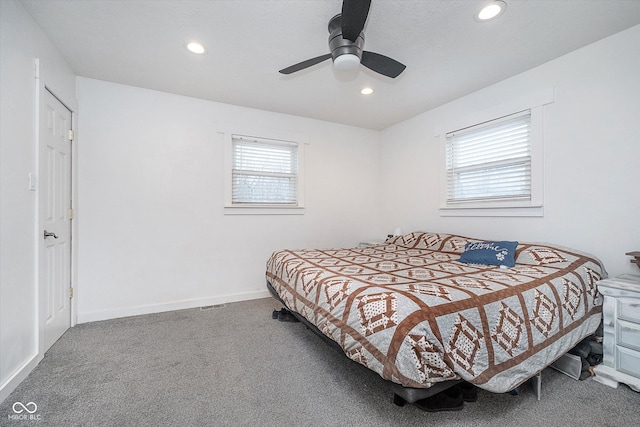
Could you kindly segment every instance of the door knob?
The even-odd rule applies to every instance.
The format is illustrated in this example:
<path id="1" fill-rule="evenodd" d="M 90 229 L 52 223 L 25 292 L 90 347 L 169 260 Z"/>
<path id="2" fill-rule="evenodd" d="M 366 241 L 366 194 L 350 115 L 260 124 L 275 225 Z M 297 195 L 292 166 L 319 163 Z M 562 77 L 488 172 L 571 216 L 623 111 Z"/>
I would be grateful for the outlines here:
<path id="1" fill-rule="evenodd" d="M 46 230 L 44 230 L 44 238 L 46 239 L 48 237 L 55 237 L 53 238 L 58 239 L 58 237 L 55 233 L 51 232 L 49 232 Z"/>

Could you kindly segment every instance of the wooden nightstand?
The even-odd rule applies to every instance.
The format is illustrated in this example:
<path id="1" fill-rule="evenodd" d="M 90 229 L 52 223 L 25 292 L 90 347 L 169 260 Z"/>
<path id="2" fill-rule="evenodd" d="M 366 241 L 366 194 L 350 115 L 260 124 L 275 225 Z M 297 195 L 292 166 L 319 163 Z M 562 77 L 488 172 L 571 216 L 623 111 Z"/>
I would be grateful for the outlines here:
<path id="1" fill-rule="evenodd" d="M 599 281 L 597 285 L 599 292 L 604 296 L 603 311 L 604 324 L 603 363 L 595 367 L 595 380 L 612 387 L 617 388 L 620 382 L 626 384 L 635 391 L 640 392 L 640 276 L 634 275 L 623 275 L 618 277 Z"/>

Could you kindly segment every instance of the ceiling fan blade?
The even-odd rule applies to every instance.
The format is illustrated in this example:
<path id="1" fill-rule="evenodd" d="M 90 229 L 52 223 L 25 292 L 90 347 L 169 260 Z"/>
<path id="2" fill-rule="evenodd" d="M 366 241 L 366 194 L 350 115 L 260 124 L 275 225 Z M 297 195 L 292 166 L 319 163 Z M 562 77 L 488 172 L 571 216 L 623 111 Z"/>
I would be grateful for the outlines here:
<path id="1" fill-rule="evenodd" d="M 342 38 L 355 42 L 358 36 L 363 30 L 370 8 L 371 0 L 343 0 L 341 19 L 342 19 Z"/>
<path id="2" fill-rule="evenodd" d="M 279 71 L 280 73 L 285 74 L 290 74 L 299 71 L 317 64 L 323 61 L 331 58 L 331 54 L 327 54 L 320 56 L 300 62 L 300 63 L 293 65 Z"/>
<path id="3" fill-rule="evenodd" d="M 363 51 L 361 60 L 361 64 L 373 71 L 391 78 L 395 78 L 403 72 L 406 67 L 405 65 L 393 59 L 383 55 L 367 51 Z"/>

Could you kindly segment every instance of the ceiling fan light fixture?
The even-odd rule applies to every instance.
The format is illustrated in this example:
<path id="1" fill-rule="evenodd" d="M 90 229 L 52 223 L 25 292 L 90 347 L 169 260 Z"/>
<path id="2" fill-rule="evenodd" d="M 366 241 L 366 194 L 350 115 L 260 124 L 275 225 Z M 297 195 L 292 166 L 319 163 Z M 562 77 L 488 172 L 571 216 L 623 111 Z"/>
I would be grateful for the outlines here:
<path id="1" fill-rule="evenodd" d="M 390 78 L 396 78 L 403 72 L 406 66 L 391 58 L 377 53 L 363 50 L 364 44 L 364 28 L 370 8 L 371 0 L 343 0 L 342 13 L 338 14 L 331 18 L 328 25 L 329 37 L 328 41 L 330 53 L 306 60 L 278 71 L 286 75 L 300 71 L 331 58 L 333 62 L 334 68 L 337 72 L 356 71 L 360 64 L 374 72 Z"/>
<path id="2" fill-rule="evenodd" d="M 190 42 L 186 44 L 186 48 L 191 52 L 197 54 L 201 54 L 205 53 L 206 50 L 203 45 L 197 42 Z"/>
<path id="3" fill-rule="evenodd" d="M 496 0 L 486 4 L 474 15 L 474 19 L 478 22 L 487 22 L 496 18 L 503 14 L 506 9 L 506 3 L 501 0 Z"/>
<path id="4" fill-rule="evenodd" d="M 344 54 L 335 58 L 333 62 L 336 69 L 340 71 L 351 71 L 359 67 L 360 62 L 360 58 L 354 54 Z"/>

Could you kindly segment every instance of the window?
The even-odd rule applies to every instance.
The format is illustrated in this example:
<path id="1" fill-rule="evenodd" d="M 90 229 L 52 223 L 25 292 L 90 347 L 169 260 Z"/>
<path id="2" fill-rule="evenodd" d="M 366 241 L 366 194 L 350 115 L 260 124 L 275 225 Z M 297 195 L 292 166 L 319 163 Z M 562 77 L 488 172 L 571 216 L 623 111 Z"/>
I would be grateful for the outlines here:
<path id="1" fill-rule="evenodd" d="M 479 104 L 459 102 L 440 118 L 441 124 L 436 126 L 435 135 L 440 151 L 440 204 L 439 215 L 444 216 L 490 217 L 523 216 L 544 216 L 544 117 L 553 111 L 546 108 L 554 102 L 554 87 L 546 87 L 520 93 L 498 101 L 487 98 L 486 108 L 478 108 Z"/>
<path id="2" fill-rule="evenodd" d="M 245 135 L 231 134 L 230 171 L 226 207 L 261 208 L 299 208 L 303 206 L 302 193 L 301 157 L 302 145 L 296 142 L 283 140 L 260 138 Z"/>
<path id="3" fill-rule="evenodd" d="M 532 144 L 531 135 L 531 110 L 521 112 L 446 134 L 446 204 L 451 205 L 469 202 L 496 201 L 530 201 L 532 193 L 531 178 Z"/>

